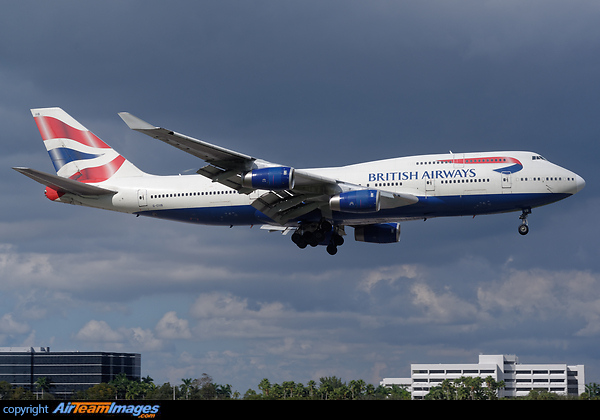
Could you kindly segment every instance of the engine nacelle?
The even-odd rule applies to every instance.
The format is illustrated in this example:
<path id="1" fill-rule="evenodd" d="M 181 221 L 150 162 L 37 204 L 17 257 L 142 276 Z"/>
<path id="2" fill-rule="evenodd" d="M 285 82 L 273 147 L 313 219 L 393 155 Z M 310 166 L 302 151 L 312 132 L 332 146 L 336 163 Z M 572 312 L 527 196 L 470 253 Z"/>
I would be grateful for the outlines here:
<path id="1" fill-rule="evenodd" d="M 366 213 L 379 211 L 380 207 L 380 194 L 378 190 L 359 190 L 355 191 L 351 191 L 345 192 L 331 198 L 329 203 L 331 210 L 352 213 Z"/>
<path id="2" fill-rule="evenodd" d="M 244 187 L 267 190 L 280 190 L 293 189 L 295 184 L 294 169 L 290 167 L 273 167 L 269 168 L 255 169 L 245 174 L 242 181 Z"/>
<path id="3" fill-rule="evenodd" d="M 375 224 L 355 227 L 355 241 L 374 243 L 392 243 L 399 242 L 400 238 L 400 223 L 386 223 L 384 224 Z"/>

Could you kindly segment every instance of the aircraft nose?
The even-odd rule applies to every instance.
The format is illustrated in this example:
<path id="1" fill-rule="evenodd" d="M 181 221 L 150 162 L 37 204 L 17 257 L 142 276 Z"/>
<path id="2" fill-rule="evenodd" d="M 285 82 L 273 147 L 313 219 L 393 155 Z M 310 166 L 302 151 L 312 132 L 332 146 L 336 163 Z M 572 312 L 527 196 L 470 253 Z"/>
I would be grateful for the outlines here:
<path id="1" fill-rule="evenodd" d="M 576 175 L 576 192 L 578 192 L 584 188 L 586 184 L 585 180 L 580 176 L 578 175 Z"/>

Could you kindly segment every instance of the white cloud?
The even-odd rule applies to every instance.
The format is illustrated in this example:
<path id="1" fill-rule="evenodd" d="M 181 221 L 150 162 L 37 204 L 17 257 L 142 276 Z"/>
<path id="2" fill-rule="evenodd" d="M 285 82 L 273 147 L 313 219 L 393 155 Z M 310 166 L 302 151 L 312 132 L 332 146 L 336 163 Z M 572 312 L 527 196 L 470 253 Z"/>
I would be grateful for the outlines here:
<path id="1" fill-rule="evenodd" d="M 90 320 L 76 333 L 75 338 L 78 340 L 88 343 L 119 343 L 125 340 L 124 339 L 123 335 L 118 332 L 113 330 L 105 321 Z"/>
<path id="2" fill-rule="evenodd" d="M 520 322 L 524 319 L 531 318 L 545 320 L 557 318 L 572 320 L 576 325 L 583 320 L 585 326 L 572 332 L 578 335 L 587 336 L 600 334 L 599 322 L 600 316 L 600 275 L 586 271 L 571 270 L 567 271 L 561 270 L 555 271 L 540 269 L 530 270 L 509 270 L 504 278 L 491 284 L 483 284 L 477 289 L 478 302 L 483 311 L 490 313 L 499 312 L 506 322 Z"/>
<path id="3" fill-rule="evenodd" d="M 230 293 L 215 292 L 200 295 L 193 304 L 190 310 L 190 315 L 197 321 L 193 331 L 195 336 L 199 338 L 230 337 L 257 337 L 278 336 L 286 329 L 285 324 L 290 318 L 290 314 L 280 302 L 265 303 L 259 303 L 256 309 L 249 308 L 248 299 L 235 296 Z"/>
<path id="4" fill-rule="evenodd" d="M 0 319 L 0 334 L 17 335 L 25 334 L 30 331 L 30 326 L 26 323 L 17 321 L 13 318 L 13 314 L 8 313 L 3 315 Z"/>
<path id="5" fill-rule="evenodd" d="M 163 349 L 164 342 L 160 339 L 155 337 L 153 331 L 149 329 L 145 329 L 140 327 L 133 327 L 135 328 L 125 329 L 123 333 L 127 336 L 128 342 L 128 348 L 133 349 L 138 349 L 137 352 L 146 351 L 157 351 Z"/>
<path id="6" fill-rule="evenodd" d="M 376 285 L 383 281 L 387 281 L 391 284 L 403 278 L 411 280 L 419 277 L 419 268 L 417 265 L 403 264 L 403 265 L 384 267 L 378 267 L 368 272 L 367 276 L 362 280 L 360 282 L 359 288 L 369 293 Z"/>
<path id="7" fill-rule="evenodd" d="M 215 292 L 216 293 L 201 294 L 196 300 L 192 306 L 190 313 L 193 317 L 200 318 L 212 318 L 216 317 L 221 318 L 228 318 L 232 319 L 241 317 L 249 312 L 247 306 L 247 300 L 236 297 L 229 293 L 225 293 Z"/>
<path id="8" fill-rule="evenodd" d="M 175 311 L 168 312 L 160 319 L 155 328 L 158 338 L 169 340 L 174 339 L 186 339 L 191 338 L 191 333 L 188 325 L 188 321 L 183 319 L 178 318 Z"/>
<path id="9" fill-rule="evenodd" d="M 417 311 L 423 310 L 426 318 L 419 321 L 424 322 L 437 324 L 441 323 L 448 324 L 467 322 L 475 324 L 480 321 L 477 307 L 452 293 L 449 289 L 441 293 L 436 293 L 428 284 L 417 282 L 411 288 L 413 295 L 413 303 Z"/>
<path id="10" fill-rule="evenodd" d="M 151 330 L 138 327 L 129 328 L 121 327 L 115 330 L 109 326 L 107 322 L 103 321 L 91 320 L 78 331 L 74 336 L 75 339 L 83 343 L 97 347 L 109 346 L 124 351 L 133 351 L 137 352 L 146 351 L 156 351 L 161 349 L 164 343 L 160 339 L 156 338 Z"/>

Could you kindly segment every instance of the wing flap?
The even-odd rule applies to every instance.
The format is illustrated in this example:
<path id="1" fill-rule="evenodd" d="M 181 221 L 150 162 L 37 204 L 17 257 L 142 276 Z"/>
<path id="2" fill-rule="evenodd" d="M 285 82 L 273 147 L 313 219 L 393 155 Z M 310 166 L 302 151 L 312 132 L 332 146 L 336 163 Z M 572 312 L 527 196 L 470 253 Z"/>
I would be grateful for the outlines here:
<path id="1" fill-rule="evenodd" d="M 253 189 L 244 187 L 242 184 L 241 174 L 236 170 L 225 170 L 211 165 L 207 165 L 199 169 L 197 173 L 210 179 L 214 182 L 218 182 L 228 187 L 236 190 L 240 193 L 247 194 L 253 191 Z"/>
<path id="2" fill-rule="evenodd" d="M 291 191 L 288 190 L 284 191 L 272 191 L 262 195 L 252 202 L 252 206 L 276 222 L 283 225 L 290 220 L 303 215 L 327 203 L 326 199 L 320 199 L 324 196 L 316 195 L 298 194 Z"/>

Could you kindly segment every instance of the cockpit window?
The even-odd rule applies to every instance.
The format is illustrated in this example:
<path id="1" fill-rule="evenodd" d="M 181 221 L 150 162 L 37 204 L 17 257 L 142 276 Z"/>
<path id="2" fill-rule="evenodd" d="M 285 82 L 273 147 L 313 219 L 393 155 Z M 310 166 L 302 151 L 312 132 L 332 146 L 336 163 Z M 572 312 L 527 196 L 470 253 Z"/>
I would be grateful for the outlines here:
<path id="1" fill-rule="evenodd" d="M 532 155 L 532 160 L 546 160 L 545 158 L 539 155 L 534 155 L 533 157 Z"/>

